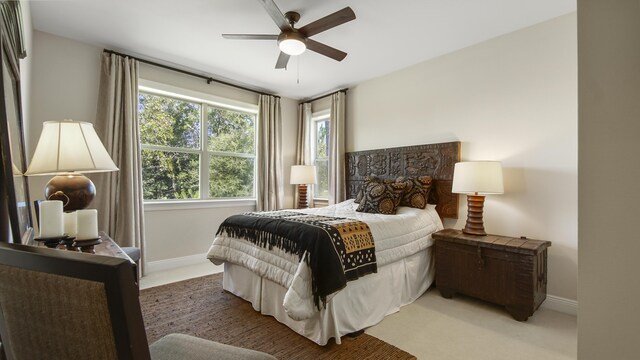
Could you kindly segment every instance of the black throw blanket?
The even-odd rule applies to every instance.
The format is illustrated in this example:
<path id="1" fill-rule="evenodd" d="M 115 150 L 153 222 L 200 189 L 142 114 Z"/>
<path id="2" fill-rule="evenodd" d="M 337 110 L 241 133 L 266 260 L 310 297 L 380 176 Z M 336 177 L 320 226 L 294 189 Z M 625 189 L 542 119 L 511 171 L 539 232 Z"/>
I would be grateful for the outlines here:
<path id="1" fill-rule="evenodd" d="M 231 237 L 244 239 L 264 248 L 270 249 L 276 247 L 288 253 L 299 255 L 300 261 L 304 260 L 310 267 L 312 275 L 312 289 L 315 306 L 319 309 L 326 306 L 327 296 L 345 287 L 347 282 L 368 274 L 377 272 L 374 241 L 367 224 L 358 220 L 305 214 L 291 211 L 245 213 L 228 217 L 220 226 L 216 235 L 223 233 Z"/>

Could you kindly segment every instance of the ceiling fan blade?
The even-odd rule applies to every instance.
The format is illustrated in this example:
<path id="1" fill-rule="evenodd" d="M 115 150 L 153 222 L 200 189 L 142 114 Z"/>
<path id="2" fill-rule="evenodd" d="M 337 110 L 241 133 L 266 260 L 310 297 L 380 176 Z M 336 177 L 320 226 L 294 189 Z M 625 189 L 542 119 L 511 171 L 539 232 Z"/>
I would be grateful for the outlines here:
<path id="1" fill-rule="evenodd" d="M 278 69 L 286 69 L 286 67 L 291 56 L 283 52 L 280 52 L 275 68 Z"/>
<path id="2" fill-rule="evenodd" d="M 255 34 L 222 34 L 222 37 L 226 39 L 245 40 L 276 40 L 278 39 L 278 35 Z"/>
<path id="3" fill-rule="evenodd" d="M 332 28 L 355 19 L 356 17 L 354 11 L 349 7 L 345 7 L 345 8 L 324 17 L 306 25 L 298 30 L 305 35 L 309 37 Z"/>
<path id="4" fill-rule="evenodd" d="M 306 43 L 308 49 L 313 51 L 331 58 L 337 61 L 342 61 L 348 54 L 344 52 L 324 44 L 307 38 Z"/>
<path id="5" fill-rule="evenodd" d="M 291 26 L 283 14 L 276 5 L 273 0 L 259 0 L 269 15 L 280 29 L 282 31 L 287 31 L 292 29 Z"/>

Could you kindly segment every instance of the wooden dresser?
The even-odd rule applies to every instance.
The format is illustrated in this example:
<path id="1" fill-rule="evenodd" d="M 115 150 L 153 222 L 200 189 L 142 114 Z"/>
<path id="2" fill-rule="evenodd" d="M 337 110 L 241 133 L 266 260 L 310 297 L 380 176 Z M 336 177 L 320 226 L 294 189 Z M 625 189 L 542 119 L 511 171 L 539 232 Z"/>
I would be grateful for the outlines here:
<path id="1" fill-rule="evenodd" d="M 507 311 L 518 321 L 526 321 L 546 298 L 547 272 L 547 249 L 552 242 L 494 235 L 480 236 L 464 234 L 461 230 L 445 229 L 433 234 L 435 246 L 436 285 L 443 297 L 450 298 L 457 292 L 505 306 Z"/>

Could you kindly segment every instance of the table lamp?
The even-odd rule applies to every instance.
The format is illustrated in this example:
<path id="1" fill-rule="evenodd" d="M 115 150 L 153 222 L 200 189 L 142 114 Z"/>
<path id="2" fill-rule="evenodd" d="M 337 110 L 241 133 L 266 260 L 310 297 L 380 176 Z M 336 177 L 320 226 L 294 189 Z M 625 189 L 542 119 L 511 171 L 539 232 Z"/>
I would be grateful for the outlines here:
<path id="1" fill-rule="evenodd" d="M 96 190 L 92 181 L 81 173 L 107 172 L 119 170 L 110 157 L 96 133 L 91 123 L 68 120 L 48 121 L 43 124 L 43 129 L 33 157 L 25 175 L 55 175 L 47 184 L 45 188 L 45 199 L 50 200 L 62 200 L 65 212 L 73 211 L 86 208 L 95 196 Z"/>
<path id="2" fill-rule="evenodd" d="M 483 211 L 485 195 L 494 194 L 502 194 L 504 191 L 502 170 L 501 163 L 496 161 L 472 161 L 455 163 L 453 180 L 452 193 L 467 194 L 468 210 L 467 221 L 462 233 L 482 236 L 487 235 L 484 229 L 483 220 Z"/>
<path id="3" fill-rule="evenodd" d="M 290 184 L 298 185 L 298 208 L 303 209 L 308 208 L 307 197 L 307 184 L 312 184 L 316 183 L 316 167 L 312 165 L 294 165 L 291 167 Z"/>

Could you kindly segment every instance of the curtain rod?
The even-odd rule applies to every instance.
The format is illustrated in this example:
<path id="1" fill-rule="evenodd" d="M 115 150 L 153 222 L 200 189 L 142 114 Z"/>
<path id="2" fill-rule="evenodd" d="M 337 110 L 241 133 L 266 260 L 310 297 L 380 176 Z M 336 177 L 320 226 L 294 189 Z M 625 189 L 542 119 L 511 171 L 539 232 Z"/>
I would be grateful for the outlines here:
<path id="1" fill-rule="evenodd" d="M 263 95 L 275 96 L 275 97 L 279 98 L 281 97 L 272 94 L 266 93 L 245 87 L 220 80 L 215 79 L 211 77 L 180 69 L 148 60 L 122 53 L 107 49 L 104 49 L 103 52 L 117 55 L 134 59 L 140 62 L 148 64 L 154 66 L 170 70 L 206 80 L 208 85 L 212 83 L 210 82 L 215 82 L 221 84 L 239 89 Z"/>
<path id="2" fill-rule="evenodd" d="M 309 100 L 302 101 L 301 104 L 306 103 L 310 103 L 314 101 L 319 100 L 337 93 L 342 92 L 346 93 L 348 90 L 348 88 L 344 88 L 334 92 L 324 95 L 313 98 Z"/>

